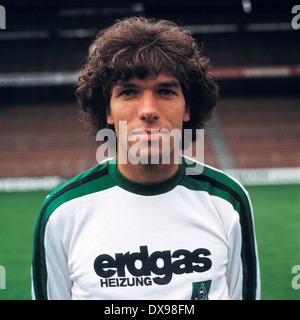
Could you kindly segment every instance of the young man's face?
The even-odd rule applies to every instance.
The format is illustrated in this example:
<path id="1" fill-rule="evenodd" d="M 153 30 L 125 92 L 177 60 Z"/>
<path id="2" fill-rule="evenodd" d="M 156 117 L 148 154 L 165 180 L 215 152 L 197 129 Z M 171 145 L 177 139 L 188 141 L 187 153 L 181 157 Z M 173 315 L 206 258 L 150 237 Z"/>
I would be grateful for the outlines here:
<path id="1" fill-rule="evenodd" d="M 163 73 L 155 77 L 149 77 L 143 80 L 136 78 L 131 79 L 127 81 L 120 81 L 112 88 L 110 104 L 110 108 L 107 114 L 107 123 L 115 126 L 115 129 L 118 141 L 118 157 L 127 155 L 130 150 L 141 158 L 150 160 L 150 155 L 159 156 L 167 151 L 171 155 L 174 150 L 173 143 L 169 143 L 170 148 L 162 143 L 163 138 L 173 131 L 182 131 L 183 122 L 189 121 L 190 117 L 189 112 L 186 107 L 185 99 L 180 84 L 178 80 Z M 120 121 L 126 121 L 127 125 L 127 129 L 125 132 L 121 130 Z"/>

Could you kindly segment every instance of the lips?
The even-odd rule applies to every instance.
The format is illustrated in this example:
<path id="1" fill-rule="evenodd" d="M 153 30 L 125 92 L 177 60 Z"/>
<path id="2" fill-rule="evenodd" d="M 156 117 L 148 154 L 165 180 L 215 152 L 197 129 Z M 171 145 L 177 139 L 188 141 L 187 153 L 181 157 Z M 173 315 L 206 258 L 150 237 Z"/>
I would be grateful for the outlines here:
<path id="1" fill-rule="evenodd" d="M 160 133 L 161 134 L 165 134 L 169 132 L 167 129 L 161 128 L 163 129 L 155 128 L 145 128 L 143 129 L 135 129 L 131 130 L 130 134 L 134 135 L 145 134 L 156 134 Z"/>
<path id="2" fill-rule="evenodd" d="M 166 129 L 152 128 L 151 129 L 147 128 L 148 129 L 135 129 L 130 132 L 129 137 L 135 137 L 140 139 L 141 140 L 154 140 L 158 139 L 163 135 L 167 134 L 170 132 Z"/>

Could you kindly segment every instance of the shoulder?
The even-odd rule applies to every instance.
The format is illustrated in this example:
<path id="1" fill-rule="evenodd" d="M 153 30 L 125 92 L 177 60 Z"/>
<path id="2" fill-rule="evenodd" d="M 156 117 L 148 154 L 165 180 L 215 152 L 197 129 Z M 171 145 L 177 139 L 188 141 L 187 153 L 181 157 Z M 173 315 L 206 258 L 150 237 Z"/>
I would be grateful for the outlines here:
<path id="1" fill-rule="evenodd" d="M 182 184 L 189 188 L 193 190 L 205 191 L 212 196 L 219 197 L 229 202 L 233 205 L 234 209 L 240 213 L 242 211 L 246 213 L 246 215 L 251 215 L 251 211 L 252 211 L 250 199 L 248 193 L 241 183 L 234 178 L 222 171 L 207 165 L 197 162 L 185 157 L 186 167 L 187 168 L 185 177 Z"/>
<path id="2" fill-rule="evenodd" d="M 63 185 L 56 189 L 47 197 L 43 203 L 40 211 L 39 220 L 42 220 L 44 224 L 49 218 L 50 215 L 59 207 L 63 204 L 74 199 L 79 198 L 92 193 L 107 189 L 114 186 L 108 174 L 108 162 L 104 163 L 96 166 L 89 170 L 75 177 Z"/>

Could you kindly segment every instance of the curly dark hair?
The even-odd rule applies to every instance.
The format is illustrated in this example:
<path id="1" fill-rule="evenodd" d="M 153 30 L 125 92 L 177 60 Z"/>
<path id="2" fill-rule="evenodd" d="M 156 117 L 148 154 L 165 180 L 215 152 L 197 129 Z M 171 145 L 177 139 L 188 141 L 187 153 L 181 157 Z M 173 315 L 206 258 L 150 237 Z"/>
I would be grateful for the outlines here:
<path id="1" fill-rule="evenodd" d="M 90 48 L 87 62 L 80 73 L 76 96 L 79 103 L 82 108 L 81 117 L 84 122 L 88 124 L 93 134 L 97 133 L 99 129 L 110 127 L 106 121 L 106 112 L 109 107 L 112 87 L 120 80 L 127 80 L 137 77 L 142 80 L 151 75 L 156 76 L 163 71 L 168 75 L 174 77 L 180 82 L 185 99 L 190 111 L 190 121 L 184 122 L 183 129 L 193 129 L 193 134 L 198 129 L 202 128 L 214 109 L 218 96 L 218 88 L 211 70 L 209 59 L 203 56 L 200 48 L 190 33 L 171 21 L 149 19 L 142 17 L 132 17 L 116 21 L 114 25 L 104 30 L 100 31 Z"/>

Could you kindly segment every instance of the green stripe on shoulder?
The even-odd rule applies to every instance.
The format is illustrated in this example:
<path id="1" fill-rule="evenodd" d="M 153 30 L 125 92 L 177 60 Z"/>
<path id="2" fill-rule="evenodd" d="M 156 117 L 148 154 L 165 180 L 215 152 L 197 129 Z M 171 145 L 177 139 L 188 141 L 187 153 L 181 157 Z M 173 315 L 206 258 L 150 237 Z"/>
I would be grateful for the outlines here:
<path id="1" fill-rule="evenodd" d="M 203 164 L 196 166 L 194 171 L 188 171 L 195 174 L 186 175 L 181 184 L 190 189 L 195 190 L 201 190 L 206 191 L 212 195 L 218 196 L 232 203 L 236 208 L 240 203 L 235 200 L 240 199 L 248 208 L 250 210 L 250 206 L 248 194 L 242 185 L 236 180 L 225 173 L 214 168 Z"/>
<path id="2" fill-rule="evenodd" d="M 42 206 L 42 210 L 45 209 L 50 213 L 54 211 L 58 207 L 62 204 L 73 199 L 92 193 L 104 190 L 112 187 L 115 185 L 108 175 L 108 163 L 100 164 L 91 169 L 86 172 L 79 175 L 72 179 L 68 182 L 55 190 L 46 198 Z"/>
<path id="3" fill-rule="evenodd" d="M 244 187 L 236 180 L 225 173 L 216 169 L 206 166 L 205 167 L 203 173 L 204 175 L 213 179 L 226 186 L 231 189 L 239 195 L 244 202 L 248 202 L 249 201 L 248 194 Z"/>

